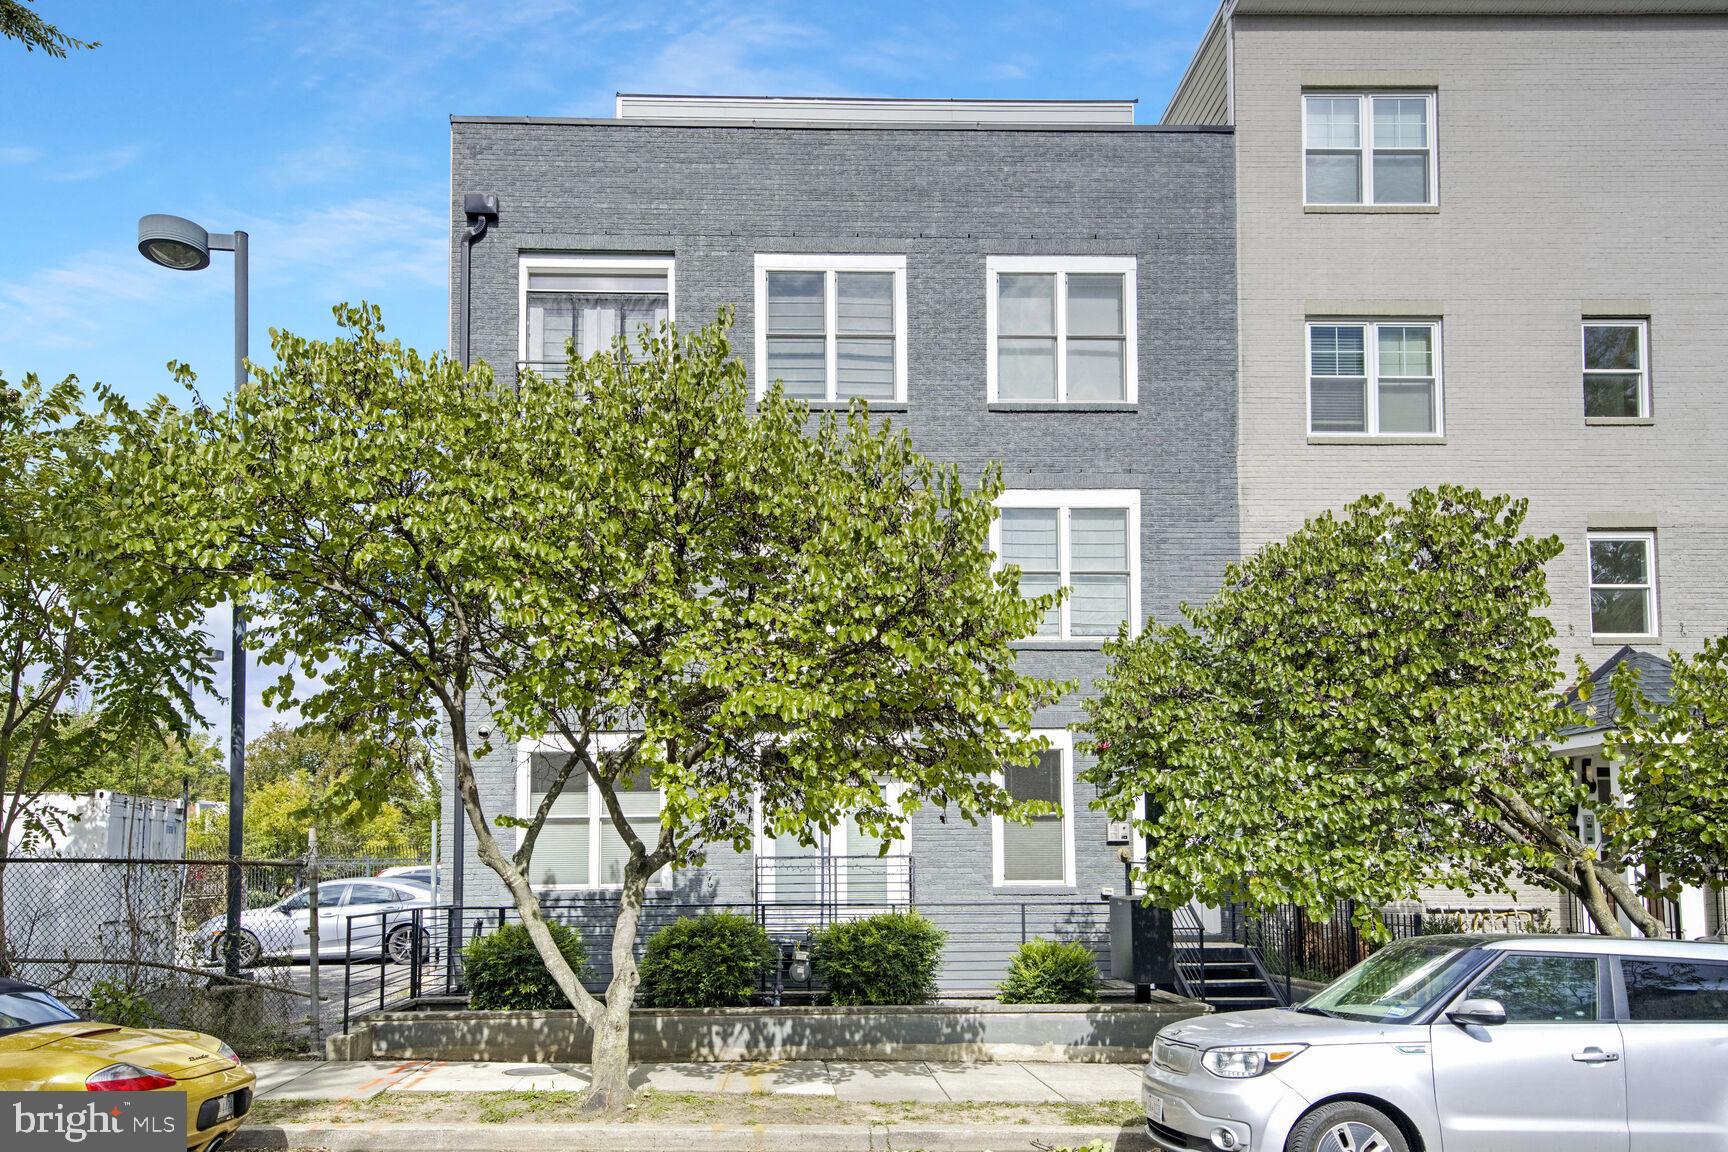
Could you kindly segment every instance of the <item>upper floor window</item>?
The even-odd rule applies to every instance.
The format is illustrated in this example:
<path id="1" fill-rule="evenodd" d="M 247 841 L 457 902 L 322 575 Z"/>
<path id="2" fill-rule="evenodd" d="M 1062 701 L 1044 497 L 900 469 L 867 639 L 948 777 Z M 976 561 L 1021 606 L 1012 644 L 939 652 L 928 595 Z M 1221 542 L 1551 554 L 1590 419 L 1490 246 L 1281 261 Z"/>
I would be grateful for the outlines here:
<path id="1" fill-rule="evenodd" d="M 1309 397 L 1309 429 L 1312 434 L 1352 434 L 1438 436 L 1442 430 L 1439 323 L 1398 321 L 1312 322 L 1308 323 Z"/>
<path id="2" fill-rule="evenodd" d="M 1586 320 L 1582 327 L 1584 405 L 1586 418 L 1646 418 L 1650 413 L 1647 355 L 1648 326 L 1645 320 Z"/>
<path id="3" fill-rule="evenodd" d="M 1317 93 L 1304 95 L 1304 145 L 1305 153 L 1304 204 L 1430 205 L 1437 203 L 1433 93 Z"/>
<path id="4" fill-rule="evenodd" d="M 995 886 L 1018 885 L 1071 888 L 1075 883 L 1072 740 L 1067 730 L 1034 730 L 1049 741 L 1050 747 L 1027 764 L 1010 766 L 999 781 L 1016 802 L 1041 801 L 1054 806 L 1053 811 L 1032 818 L 1027 825 L 993 816 L 993 882 Z"/>
<path id="5" fill-rule="evenodd" d="M 905 256 L 856 255 L 757 255 L 756 260 L 756 337 L 757 397 L 765 396 L 771 381 L 780 380 L 788 396 L 811 401 L 845 401 L 856 398 L 889 402 L 906 400 L 906 351 Z"/>
<path id="6" fill-rule="evenodd" d="M 1137 632 L 1139 603 L 1139 492 L 1135 490 L 1077 490 L 1073 491 L 1009 491 L 999 497 L 1000 516 L 993 530 L 998 561 L 1019 567 L 1021 592 L 1029 597 L 1048 594 L 1063 586 L 1069 588 L 1067 599 L 1041 621 L 1036 636 L 1042 640 L 1112 638 L 1125 620 Z"/>
<path id="7" fill-rule="evenodd" d="M 1658 634 L 1655 575 L 1656 567 L 1654 532 L 1635 532 L 1591 533 L 1588 538 L 1589 584 L 1592 635 L 1601 638 L 1650 638 Z"/>
<path id="8" fill-rule="evenodd" d="M 644 332 L 653 333 L 673 317 L 673 261 L 670 257 L 595 255 L 522 257 L 520 267 L 522 331 L 520 335 L 521 361 L 548 377 L 563 377 L 566 367 L 567 346 L 573 342 L 578 356 L 584 359 L 609 348 L 622 335 L 633 349 Z"/>
<path id="9" fill-rule="evenodd" d="M 1136 260 L 1132 257 L 991 257 L 987 259 L 988 395 L 989 402 L 1119 403 L 1137 400 L 1136 303 Z"/>

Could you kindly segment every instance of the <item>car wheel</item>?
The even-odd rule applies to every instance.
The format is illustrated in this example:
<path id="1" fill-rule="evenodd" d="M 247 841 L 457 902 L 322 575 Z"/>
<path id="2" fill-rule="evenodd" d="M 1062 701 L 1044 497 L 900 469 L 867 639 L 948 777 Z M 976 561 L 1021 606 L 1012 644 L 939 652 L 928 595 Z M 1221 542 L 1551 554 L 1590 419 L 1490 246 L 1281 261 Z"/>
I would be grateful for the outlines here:
<path id="1" fill-rule="evenodd" d="M 391 963 L 407 964 L 418 958 L 424 958 L 426 951 L 426 942 L 425 933 L 421 934 L 419 957 L 415 956 L 413 929 L 411 925 L 400 925 L 391 931 L 386 942 L 386 956 Z"/>
<path id="2" fill-rule="evenodd" d="M 237 940 L 238 961 L 241 968 L 249 968 L 257 966 L 262 958 L 261 944 L 253 934 L 245 930 L 241 930 Z M 215 964 L 225 963 L 227 946 L 224 934 L 217 934 L 212 946 L 212 959 Z"/>
<path id="3" fill-rule="evenodd" d="M 1286 1145 L 1287 1152 L 1411 1152 L 1409 1143 L 1399 1126 L 1383 1112 L 1368 1105 L 1352 1101 L 1341 1101 L 1322 1106 L 1308 1113 L 1296 1124 Z"/>

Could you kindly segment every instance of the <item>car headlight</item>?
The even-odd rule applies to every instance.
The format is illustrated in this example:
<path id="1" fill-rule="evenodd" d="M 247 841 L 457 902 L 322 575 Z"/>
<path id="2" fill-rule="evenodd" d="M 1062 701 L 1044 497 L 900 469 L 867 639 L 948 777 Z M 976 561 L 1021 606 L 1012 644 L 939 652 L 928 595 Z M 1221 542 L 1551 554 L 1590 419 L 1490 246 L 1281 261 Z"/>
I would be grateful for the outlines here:
<path id="1" fill-rule="evenodd" d="M 1255 1077 L 1292 1059 L 1308 1046 L 1301 1044 L 1266 1046 L 1231 1046 L 1209 1049 L 1203 1054 L 1202 1063 L 1207 1070 L 1220 1077 L 1238 1079 Z"/>

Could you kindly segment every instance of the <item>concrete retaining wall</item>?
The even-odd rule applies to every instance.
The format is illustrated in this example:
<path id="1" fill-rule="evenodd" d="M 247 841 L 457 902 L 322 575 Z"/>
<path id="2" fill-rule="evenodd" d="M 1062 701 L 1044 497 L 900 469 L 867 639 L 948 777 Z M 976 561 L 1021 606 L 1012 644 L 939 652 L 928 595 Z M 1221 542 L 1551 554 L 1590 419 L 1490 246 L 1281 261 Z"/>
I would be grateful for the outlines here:
<path id="1" fill-rule="evenodd" d="M 1151 1004 L 1061 1005 L 944 1004 L 903 1007 L 796 1007 L 689 1010 L 638 1010 L 632 1013 L 632 1056 L 643 1062 L 776 1059 L 1132 1062 L 1147 1059 L 1155 1036 L 1163 1026 L 1211 1011 L 1206 1004 L 1156 992 Z M 591 1034 L 573 1010 L 534 1012 L 416 1011 L 372 1014 L 326 1044 L 330 1060 L 427 1059 L 581 1063 L 589 1058 Z"/>

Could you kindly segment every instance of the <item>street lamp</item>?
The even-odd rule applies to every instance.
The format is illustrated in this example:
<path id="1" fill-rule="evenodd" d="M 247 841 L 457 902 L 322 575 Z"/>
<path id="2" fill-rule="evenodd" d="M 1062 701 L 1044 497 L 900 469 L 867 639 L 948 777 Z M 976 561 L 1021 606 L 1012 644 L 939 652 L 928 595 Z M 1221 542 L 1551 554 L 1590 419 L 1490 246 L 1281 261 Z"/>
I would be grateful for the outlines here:
<path id="1" fill-rule="evenodd" d="M 237 392 L 247 382 L 249 304 L 248 293 L 248 233 L 211 233 L 191 220 L 163 213 L 141 216 L 138 226 L 138 250 L 150 262 L 175 271 L 198 271 L 210 266 L 210 251 L 231 251 L 234 255 L 234 386 Z M 223 936 L 225 973 L 232 978 L 240 975 L 242 879 L 239 861 L 243 851 L 245 724 L 245 661 L 243 647 L 246 621 L 237 597 L 233 606 L 230 651 L 230 772 L 226 922 Z"/>

